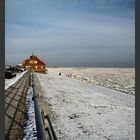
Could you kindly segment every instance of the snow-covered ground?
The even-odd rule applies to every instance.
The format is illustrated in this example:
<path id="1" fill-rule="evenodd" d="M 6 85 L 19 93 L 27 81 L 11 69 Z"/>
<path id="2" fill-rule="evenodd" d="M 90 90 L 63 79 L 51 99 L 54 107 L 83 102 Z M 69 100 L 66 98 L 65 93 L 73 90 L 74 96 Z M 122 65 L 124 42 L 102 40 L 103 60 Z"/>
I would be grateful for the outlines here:
<path id="1" fill-rule="evenodd" d="M 127 94 L 131 94 L 135 95 L 135 69 L 133 68 L 54 68 L 56 69 L 51 68 L 56 72 L 60 72 L 64 75 L 66 75 L 70 77 L 84 81 L 89 82 L 95 85 L 98 85 L 106 87 L 127 93 Z"/>
<path id="2" fill-rule="evenodd" d="M 48 74 L 36 74 L 39 79 L 42 88 L 43 94 L 50 108 L 51 112 L 51 119 L 58 139 L 65 140 L 135 140 L 135 96 L 127 94 L 114 90 L 99 86 L 91 84 L 86 81 L 82 81 L 77 79 L 75 79 L 70 76 L 63 74 L 61 69 L 62 75 L 60 76 L 57 74 L 61 71 L 55 68 L 48 69 Z M 77 72 L 78 74 L 78 69 Z"/>
<path id="3" fill-rule="evenodd" d="M 23 140 L 32 140 L 30 139 L 34 140 L 37 140 L 37 136 L 36 138 L 37 132 L 36 127 L 35 114 L 34 103 L 32 97 L 33 99 L 33 89 L 34 88 L 30 87 L 27 93 L 26 100 L 27 114 L 27 119 L 25 123 L 24 130 L 24 136 Z"/>
<path id="4" fill-rule="evenodd" d="M 16 76 L 16 77 L 9 79 L 5 79 L 5 91 L 7 89 L 12 85 L 18 81 L 27 71 L 25 71 L 21 73 L 17 73 Z"/>

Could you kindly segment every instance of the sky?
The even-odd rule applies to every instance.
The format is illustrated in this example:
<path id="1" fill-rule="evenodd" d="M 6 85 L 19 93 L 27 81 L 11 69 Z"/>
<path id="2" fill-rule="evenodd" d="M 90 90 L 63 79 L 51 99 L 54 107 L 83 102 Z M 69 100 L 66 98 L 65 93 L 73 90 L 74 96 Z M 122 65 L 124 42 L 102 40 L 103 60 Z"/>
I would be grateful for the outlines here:
<path id="1" fill-rule="evenodd" d="M 116 67 L 135 67 L 135 0 L 6 0 L 5 3 L 5 64 L 15 64 L 22 63 L 22 61 L 29 57 L 33 52 L 41 59 L 46 63 L 48 67 Z"/>

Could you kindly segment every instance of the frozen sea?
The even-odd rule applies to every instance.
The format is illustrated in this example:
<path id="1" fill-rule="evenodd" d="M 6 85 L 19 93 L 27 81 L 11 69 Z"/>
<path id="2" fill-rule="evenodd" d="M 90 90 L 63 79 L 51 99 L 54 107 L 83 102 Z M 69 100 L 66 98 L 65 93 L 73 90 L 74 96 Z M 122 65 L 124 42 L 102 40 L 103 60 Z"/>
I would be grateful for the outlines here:
<path id="1" fill-rule="evenodd" d="M 88 79 L 89 75 L 82 69 L 78 69 L 72 70 L 74 69 L 60 68 L 48 68 L 47 74 L 36 74 L 40 82 L 42 89 L 42 93 L 46 100 L 49 106 L 50 110 L 51 119 L 57 136 L 59 140 L 135 140 L 135 95 L 129 94 L 112 89 L 102 86 L 98 85 L 83 79 L 83 78 Z M 121 75 L 129 74 L 133 85 L 134 76 L 133 69 L 129 70 L 124 70 L 123 68 L 124 73 L 120 70 Z M 107 72 L 107 68 L 106 70 L 102 70 L 102 74 L 104 72 L 115 75 L 120 74 L 110 69 L 113 73 Z M 95 71 L 90 69 L 85 70 L 90 72 L 90 75 L 93 74 L 95 75 Z M 100 75 L 101 76 L 98 69 L 95 76 Z M 77 78 L 81 74 L 81 70 L 84 76 Z M 108 75 L 107 78 L 113 80 Z M 60 71 L 62 73 L 60 77 L 59 75 Z M 129 79 L 127 77 L 125 80 Z M 120 75 L 117 76 L 120 77 Z"/>

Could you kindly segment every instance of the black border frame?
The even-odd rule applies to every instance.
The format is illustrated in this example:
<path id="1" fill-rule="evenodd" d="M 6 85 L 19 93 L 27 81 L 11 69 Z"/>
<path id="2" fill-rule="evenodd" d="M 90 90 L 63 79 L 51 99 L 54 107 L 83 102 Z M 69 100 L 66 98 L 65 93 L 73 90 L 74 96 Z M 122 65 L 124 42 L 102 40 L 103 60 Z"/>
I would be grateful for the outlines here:
<path id="1" fill-rule="evenodd" d="M 0 140 L 4 140 L 5 138 L 5 121 L 4 116 L 5 108 L 4 110 L 5 98 L 5 93 L 4 95 L 5 91 L 4 89 L 5 85 L 4 73 L 5 63 L 5 2 L 4 0 L 0 0 L 0 44 L 1 42 L 0 47 L 0 129 L 1 127 L 0 132 Z"/>
<path id="2" fill-rule="evenodd" d="M 139 98 L 140 100 L 140 80 L 139 76 L 140 68 L 140 43 L 139 39 L 140 41 L 140 10 L 139 8 L 140 2 L 139 0 L 135 0 L 135 84 L 136 82 L 135 87 L 136 87 L 135 90 L 136 88 L 135 93 L 136 91 L 135 96 L 135 128 L 136 140 L 140 140 L 140 124 L 139 126 L 140 122 L 139 124 L 140 120 L 140 114 L 139 110 L 140 104 Z"/>

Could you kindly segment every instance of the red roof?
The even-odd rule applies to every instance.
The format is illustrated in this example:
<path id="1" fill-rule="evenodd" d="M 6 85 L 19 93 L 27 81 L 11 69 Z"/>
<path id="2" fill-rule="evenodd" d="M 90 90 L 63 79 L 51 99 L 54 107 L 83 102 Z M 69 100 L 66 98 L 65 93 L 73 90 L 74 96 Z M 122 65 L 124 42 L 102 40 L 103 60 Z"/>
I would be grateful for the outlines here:
<path id="1" fill-rule="evenodd" d="M 24 62 L 27 63 L 30 61 L 28 60 L 37 60 L 40 64 L 47 65 L 45 63 L 36 56 L 35 55 L 31 55 L 33 56 L 30 56 L 30 58 L 25 60 Z"/>

